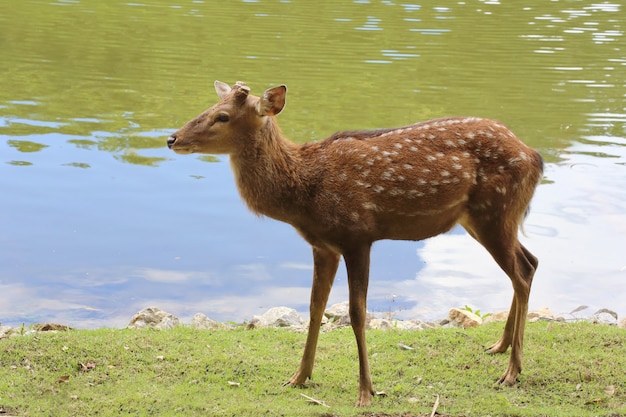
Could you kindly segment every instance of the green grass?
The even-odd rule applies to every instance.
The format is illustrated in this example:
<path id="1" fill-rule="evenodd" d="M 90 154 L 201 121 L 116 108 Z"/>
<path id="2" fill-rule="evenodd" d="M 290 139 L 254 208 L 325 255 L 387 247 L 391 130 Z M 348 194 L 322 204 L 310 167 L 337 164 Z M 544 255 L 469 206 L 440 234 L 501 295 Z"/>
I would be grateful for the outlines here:
<path id="1" fill-rule="evenodd" d="M 626 416 L 626 330 L 584 323 L 566 324 L 540 322 L 527 325 L 524 371 L 516 388 L 504 388 L 493 383 L 506 369 L 508 355 L 487 355 L 482 351 L 500 336 L 503 324 L 491 324 L 468 330 L 442 328 L 418 332 L 400 331 L 368 331 L 372 375 L 376 389 L 386 391 L 387 397 L 375 396 L 372 407 L 356 410 L 358 364 L 353 334 L 349 328 L 321 335 L 313 382 L 303 389 L 280 386 L 296 370 L 306 335 L 277 329 L 218 331 L 201 331 L 183 327 L 167 331 L 99 329 L 37 334 L 0 340 L 0 410 L 12 416 L 173 416 L 322 416 L 429 415 L 439 395 L 438 413 L 453 416 Z M 301 393 L 325 402 L 330 408 L 308 403 Z M 402 350 L 398 343 L 412 346 L 416 350 Z"/>

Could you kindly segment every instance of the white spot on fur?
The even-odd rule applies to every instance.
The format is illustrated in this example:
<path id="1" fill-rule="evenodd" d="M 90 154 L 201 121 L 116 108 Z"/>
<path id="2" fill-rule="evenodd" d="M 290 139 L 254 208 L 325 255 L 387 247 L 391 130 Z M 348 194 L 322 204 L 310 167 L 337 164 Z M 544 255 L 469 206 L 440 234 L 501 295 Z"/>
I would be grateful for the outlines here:
<path id="1" fill-rule="evenodd" d="M 362 204 L 362 207 L 367 210 L 371 210 L 376 211 L 378 210 L 378 206 L 375 204 L 370 202 L 366 202 Z"/>
<path id="2" fill-rule="evenodd" d="M 379 193 L 383 191 L 384 191 L 385 188 L 379 185 L 377 185 L 372 188 L 374 192 Z"/>

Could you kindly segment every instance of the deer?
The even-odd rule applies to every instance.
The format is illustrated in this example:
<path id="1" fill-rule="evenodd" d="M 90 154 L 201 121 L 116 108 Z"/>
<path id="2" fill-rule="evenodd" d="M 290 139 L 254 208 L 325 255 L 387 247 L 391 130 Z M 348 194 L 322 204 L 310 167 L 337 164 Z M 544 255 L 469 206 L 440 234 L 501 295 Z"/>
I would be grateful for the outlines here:
<path id="1" fill-rule="evenodd" d="M 341 257 L 347 270 L 350 321 L 356 340 L 359 362 L 359 384 L 357 406 L 369 406 L 377 393 L 373 388 L 366 343 L 366 302 L 369 279 L 370 253 L 373 242 L 384 239 L 418 241 L 444 233 L 459 224 L 488 251 L 512 283 L 514 295 L 501 338 L 487 349 L 487 353 L 504 353 L 511 347 L 508 366 L 497 382 L 505 386 L 517 385 L 522 366 L 523 341 L 531 285 L 539 260 L 518 241 L 518 233 L 543 173 L 543 160 L 538 152 L 525 144 L 508 128 L 498 121 L 475 117 L 453 117 L 430 120 L 403 127 L 339 132 L 321 141 L 297 144 L 284 137 L 275 117 L 285 108 L 287 89 L 285 85 L 268 88 L 261 96 L 253 96 L 245 82 L 236 82 L 233 86 L 216 80 L 214 86 L 220 100 L 167 138 L 167 147 L 179 154 L 202 153 L 228 155 L 239 194 L 252 212 L 290 224 L 312 247 L 314 268 L 309 311 L 309 328 L 299 368 L 284 385 L 304 386 L 311 377 L 322 319 Z"/>

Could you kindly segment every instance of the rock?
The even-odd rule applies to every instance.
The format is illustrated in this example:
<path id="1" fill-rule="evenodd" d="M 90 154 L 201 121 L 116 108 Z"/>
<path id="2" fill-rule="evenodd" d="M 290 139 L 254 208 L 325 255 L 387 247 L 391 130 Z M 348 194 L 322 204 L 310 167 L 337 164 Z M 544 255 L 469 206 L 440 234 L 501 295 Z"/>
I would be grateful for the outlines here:
<path id="1" fill-rule="evenodd" d="M 39 332 L 45 332 L 49 331 L 53 332 L 64 331 L 72 330 L 69 326 L 53 323 L 37 323 L 32 326 L 32 329 Z"/>
<path id="2" fill-rule="evenodd" d="M 555 316 L 554 315 L 547 307 L 544 307 L 537 310 L 528 313 L 527 318 L 530 322 L 535 322 L 541 320 L 555 320 Z"/>
<path id="3" fill-rule="evenodd" d="M 334 304 L 329 308 L 325 310 L 324 315 L 334 327 L 339 327 L 351 325 L 351 321 L 349 315 L 349 301 L 343 301 L 345 302 Z M 371 312 L 366 312 L 366 327 L 371 320 L 375 319 L 375 316 Z"/>
<path id="4" fill-rule="evenodd" d="M 328 319 L 332 323 L 337 326 L 345 326 L 350 324 L 349 309 L 349 302 L 345 301 L 346 302 L 338 303 L 333 305 L 329 308 L 325 310 L 324 314 Z"/>
<path id="5" fill-rule="evenodd" d="M 2 339 L 8 337 L 11 333 L 13 329 L 12 327 L 8 326 L 1 326 L 0 324 L 0 339 Z"/>
<path id="6" fill-rule="evenodd" d="M 261 316 L 254 316 L 249 325 L 251 328 L 274 327 L 282 327 L 301 326 L 305 324 L 304 320 L 302 318 L 297 312 L 296 310 L 286 307 L 276 307 L 269 310 Z"/>
<path id="7" fill-rule="evenodd" d="M 452 324 L 456 327 L 461 327 L 465 329 L 478 326 L 482 324 L 482 319 L 471 311 L 461 309 L 457 308 L 452 308 L 449 312 L 449 318 Z"/>
<path id="8" fill-rule="evenodd" d="M 606 313 L 612 316 L 613 316 L 616 321 L 618 320 L 618 315 L 615 311 L 608 309 L 604 308 L 595 312 L 594 314 Z"/>
<path id="9" fill-rule="evenodd" d="M 418 319 L 412 319 L 407 321 L 399 320 L 395 322 L 395 328 L 403 330 L 410 330 L 417 331 L 426 329 L 433 328 L 433 325 Z"/>
<path id="10" fill-rule="evenodd" d="M 618 325 L 618 315 L 614 311 L 607 309 L 601 309 L 594 313 L 589 319 L 590 322 L 597 324 L 614 325 Z"/>
<path id="11" fill-rule="evenodd" d="M 397 323 L 397 321 L 393 321 L 388 319 L 375 318 L 369 321 L 368 327 L 371 329 L 384 330 L 388 330 L 393 329 L 395 328 L 394 323 Z"/>
<path id="12" fill-rule="evenodd" d="M 191 327 L 195 329 L 220 329 L 227 328 L 227 326 L 217 321 L 213 320 L 209 318 L 205 315 L 201 313 L 197 313 L 192 317 Z"/>
<path id="13" fill-rule="evenodd" d="M 499 312 L 492 313 L 483 319 L 483 324 L 485 324 L 497 322 L 502 322 L 507 320 L 509 313 L 508 309 L 503 311 L 499 311 Z"/>
<path id="14" fill-rule="evenodd" d="M 126 328 L 132 329 L 151 328 L 162 330 L 170 329 L 181 324 L 178 318 L 171 314 L 154 307 L 148 307 L 135 314 Z"/>
<path id="15" fill-rule="evenodd" d="M 618 327 L 622 329 L 626 329 L 626 317 L 625 317 L 621 319 L 620 319 L 618 323 Z"/>
<path id="16" fill-rule="evenodd" d="M 435 320 L 433 323 L 433 327 L 453 327 L 453 324 L 451 324 L 451 320 L 448 318 L 443 318 L 441 319 Z"/>

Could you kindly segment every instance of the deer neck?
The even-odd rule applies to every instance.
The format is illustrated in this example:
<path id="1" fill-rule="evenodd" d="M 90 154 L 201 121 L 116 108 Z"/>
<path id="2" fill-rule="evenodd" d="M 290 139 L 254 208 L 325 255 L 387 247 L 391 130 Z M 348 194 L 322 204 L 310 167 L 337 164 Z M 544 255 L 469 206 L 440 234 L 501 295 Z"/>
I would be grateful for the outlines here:
<path id="1" fill-rule="evenodd" d="M 247 139 L 239 152 L 232 154 L 230 160 L 239 192 L 245 202 L 254 213 L 271 217 L 280 220 L 290 222 L 296 204 L 301 200 L 300 196 L 305 194 L 301 172 L 301 163 L 297 145 L 283 137 L 273 117 L 268 117 L 264 127 Z"/>

